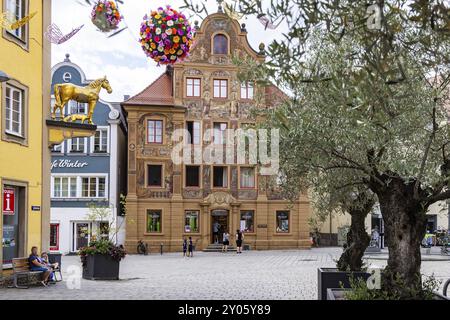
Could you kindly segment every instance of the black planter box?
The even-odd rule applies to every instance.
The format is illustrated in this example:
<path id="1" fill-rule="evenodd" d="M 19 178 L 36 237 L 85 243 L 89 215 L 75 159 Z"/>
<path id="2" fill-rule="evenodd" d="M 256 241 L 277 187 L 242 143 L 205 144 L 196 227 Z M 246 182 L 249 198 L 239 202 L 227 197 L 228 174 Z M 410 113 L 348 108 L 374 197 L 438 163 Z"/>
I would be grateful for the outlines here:
<path id="1" fill-rule="evenodd" d="M 90 280 L 119 280 L 119 268 L 120 262 L 113 259 L 108 255 L 87 255 L 86 258 L 86 263 L 83 267 L 83 278 Z"/>
<path id="2" fill-rule="evenodd" d="M 345 293 L 346 291 L 350 291 L 352 289 L 344 289 L 332 288 L 328 288 L 327 291 L 327 300 L 346 300 L 345 297 Z M 434 296 L 433 300 L 450 300 L 448 297 L 444 296 L 437 292 L 434 292 Z"/>
<path id="3" fill-rule="evenodd" d="M 350 283 L 350 279 L 352 275 L 355 280 L 361 279 L 367 280 L 370 276 L 370 274 L 365 272 L 344 272 L 340 271 L 336 268 L 318 268 L 318 300 L 327 300 L 327 289 L 332 288 L 341 288 L 341 282 L 344 289 L 345 288 L 351 288 Z"/>

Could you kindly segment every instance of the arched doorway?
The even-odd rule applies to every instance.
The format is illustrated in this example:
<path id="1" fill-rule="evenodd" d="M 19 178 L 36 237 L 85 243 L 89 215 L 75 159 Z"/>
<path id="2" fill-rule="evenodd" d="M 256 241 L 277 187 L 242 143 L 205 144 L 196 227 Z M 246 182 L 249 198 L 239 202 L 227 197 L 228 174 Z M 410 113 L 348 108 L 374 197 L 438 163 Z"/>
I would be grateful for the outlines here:
<path id="1" fill-rule="evenodd" d="M 230 232 L 229 227 L 229 210 L 221 209 L 213 209 L 215 210 L 211 210 L 211 240 L 210 238 L 211 243 L 222 243 L 223 239 L 223 234 L 225 231 Z"/>

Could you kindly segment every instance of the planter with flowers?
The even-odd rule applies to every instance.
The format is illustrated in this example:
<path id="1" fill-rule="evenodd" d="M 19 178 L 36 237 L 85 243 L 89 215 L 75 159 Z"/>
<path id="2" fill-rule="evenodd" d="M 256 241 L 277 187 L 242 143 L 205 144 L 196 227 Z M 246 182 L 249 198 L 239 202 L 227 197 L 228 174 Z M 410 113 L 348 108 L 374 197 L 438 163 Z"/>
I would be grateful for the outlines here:
<path id="1" fill-rule="evenodd" d="M 166 9 L 161 7 L 154 11 L 149 15 L 144 16 L 144 20 L 141 24 L 140 35 L 140 39 L 141 45 L 146 55 L 154 60 L 159 64 L 173 64 L 182 60 L 188 56 L 193 42 L 194 35 L 194 31 L 190 25 L 185 15 L 167 5 Z"/>
<path id="2" fill-rule="evenodd" d="M 102 222 L 103 228 L 92 228 L 96 231 L 96 235 L 91 233 L 91 240 L 88 246 L 81 248 L 78 252 L 80 256 L 83 268 L 83 278 L 90 280 L 119 280 L 119 273 L 120 261 L 127 255 L 123 245 L 117 245 L 117 236 L 124 220 L 120 224 L 116 221 L 116 217 L 112 214 L 111 205 L 93 203 L 89 205 L 89 212 L 87 218 L 93 226 Z M 125 215 L 126 210 L 125 203 L 125 197 L 121 195 L 121 203 Z"/>
<path id="3" fill-rule="evenodd" d="M 95 240 L 90 242 L 88 247 L 81 248 L 79 253 L 83 267 L 83 278 L 90 280 L 119 280 L 119 273 L 120 261 L 125 257 L 126 253 L 123 246 L 117 246 L 110 241 L 105 239 Z"/>
<path id="4" fill-rule="evenodd" d="M 115 1 L 107 0 L 98 0 L 93 7 L 91 14 L 91 20 L 98 29 L 103 32 L 109 32 L 117 29 L 120 23 L 123 18 L 119 11 L 119 9 Z"/>

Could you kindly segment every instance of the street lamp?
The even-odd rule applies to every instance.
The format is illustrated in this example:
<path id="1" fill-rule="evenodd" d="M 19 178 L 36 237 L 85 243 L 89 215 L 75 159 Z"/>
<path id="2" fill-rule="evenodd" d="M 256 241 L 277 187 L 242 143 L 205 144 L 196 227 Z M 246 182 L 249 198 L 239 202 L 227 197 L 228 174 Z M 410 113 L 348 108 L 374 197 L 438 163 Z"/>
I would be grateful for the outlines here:
<path id="1" fill-rule="evenodd" d="M 0 70 L 0 83 L 3 82 L 9 81 L 10 79 L 10 77 L 4 72 Z"/>

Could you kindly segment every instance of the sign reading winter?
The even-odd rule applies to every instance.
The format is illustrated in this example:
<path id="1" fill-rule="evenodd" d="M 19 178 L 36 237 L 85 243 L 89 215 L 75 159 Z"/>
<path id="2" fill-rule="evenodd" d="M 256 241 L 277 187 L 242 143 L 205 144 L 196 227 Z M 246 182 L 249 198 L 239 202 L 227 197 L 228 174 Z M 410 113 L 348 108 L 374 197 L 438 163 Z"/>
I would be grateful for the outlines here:
<path id="1" fill-rule="evenodd" d="M 59 159 L 61 160 L 56 160 L 52 161 L 51 165 L 51 169 L 58 168 L 83 168 L 89 165 L 88 164 L 87 162 L 82 162 L 77 160 L 75 161 L 64 159 Z"/>
<path id="2" fill-rule="evenodd" d="M 15 190 L 13 189 L 4 189 L 3 192 L 3 214 L 6 215 L 14 215 L 15 211 Z"/>

